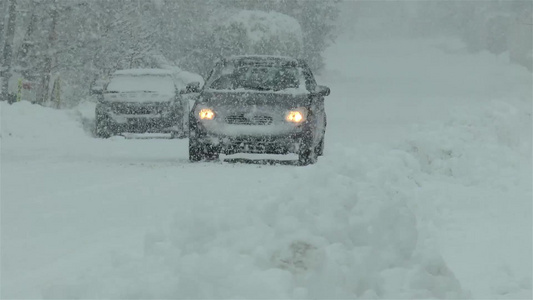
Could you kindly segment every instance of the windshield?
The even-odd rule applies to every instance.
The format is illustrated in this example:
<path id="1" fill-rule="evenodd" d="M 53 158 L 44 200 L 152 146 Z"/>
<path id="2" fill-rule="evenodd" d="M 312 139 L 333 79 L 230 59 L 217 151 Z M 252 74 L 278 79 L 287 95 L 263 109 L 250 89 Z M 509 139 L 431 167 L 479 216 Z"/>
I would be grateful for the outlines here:
<path id="1" fill-rule="evenodd" d="M 305 82 L 299 68 L 292 66 L 268 65 L 248 65 L 238 66 L 228 65 L 216 70 L 213 74 L 207 84 L 207 88 L 218 90 L 229 90 L 244 89 L 266 91 L 277 91 L 292 88 L 305 88 Z"/>
<path id="2" fill-rule="evenodd" d="M 165 94 L 173 94 L 175 88 L 171 76 L 167 75 L 144 75 L 140 76 L 130 75 L 115 75 L 107 87 L 107 92 L 151 92 Z"/>

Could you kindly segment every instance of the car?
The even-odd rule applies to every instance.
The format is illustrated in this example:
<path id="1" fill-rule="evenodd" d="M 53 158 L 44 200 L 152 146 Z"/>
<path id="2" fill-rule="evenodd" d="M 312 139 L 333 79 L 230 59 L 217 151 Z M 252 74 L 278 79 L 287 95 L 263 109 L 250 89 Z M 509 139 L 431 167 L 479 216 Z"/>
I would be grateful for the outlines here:
<path id="1" fill-rule="evenodd" d="M 327 121 L 323 98 L 331 93 L 328 87 L 317 84 L 312 72 L 304 60 L 278 56 L 245 55 L 234 56 L 219 60 L 212 69 L 190 111 L 189 120 L 189 159 L 193 162 L 219 159 L 219 154 L 253 153 L 272 154 L 298 154 L 298 164 L 307 165 L 315 163 L 324 150 L 324 143 Z"/>
<path id="2" fill-rule="evenodd" d="M 99 99 L 96 109 L 96 136 L 104 138 L 125 133 L 170 133 L 172 138 L 182 138 L 188 135 L 185 125 L 188 107 L 175 83 L 174 73 L 168 70 L 160 69 L 128 69 L 114 72 L 110 80 Z"/>

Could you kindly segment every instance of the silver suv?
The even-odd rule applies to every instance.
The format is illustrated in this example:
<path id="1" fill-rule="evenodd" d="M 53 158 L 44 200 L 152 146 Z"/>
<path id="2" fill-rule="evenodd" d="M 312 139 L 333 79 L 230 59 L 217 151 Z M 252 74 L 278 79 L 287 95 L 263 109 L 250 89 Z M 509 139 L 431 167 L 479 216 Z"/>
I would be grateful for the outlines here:
<path id="1" fill-rule="evenodd" d="M 175 85 L 172 71 L 157 69 L 131 69 L 116 71 L 113 75 L 103 94 L 96 108 L 96 136 L 101 137 L 108 137 L 123 133 L 169 133 L 174 137 L 186 137 L 184 126 L 184 114 L 186 117 L 186 105 Z"/>

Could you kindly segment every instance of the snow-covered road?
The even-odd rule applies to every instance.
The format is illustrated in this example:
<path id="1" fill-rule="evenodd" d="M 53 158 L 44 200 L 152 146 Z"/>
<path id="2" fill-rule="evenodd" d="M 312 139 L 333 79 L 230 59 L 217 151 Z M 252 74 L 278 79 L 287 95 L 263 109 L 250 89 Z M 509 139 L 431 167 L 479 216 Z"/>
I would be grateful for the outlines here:
<path id="1" fill-rule="evenodd" d="M 87 129 L 94 106 L 88 102 L 69 112 L 47 109 L 24 102 L 11 105 L 1 102 L 1 298 L 370 298 L 434 297 L 441 298 L 531 298 L 532 233 L 531 136 L 532 76 L 528 71 L 489 54 L 468 55 L 461 44 L 452 40 L 353 41 L 341 39 L 326 52 L 326 69 L 319 77 L 320 83 L 330 86 L 333 94 L 327 99 L 328 126 L 325 155 L 313 166 L 245 164 L 233 161 L 190 164 L 187 159 L 187 140 L 143 139 L 95 139 Z"/>

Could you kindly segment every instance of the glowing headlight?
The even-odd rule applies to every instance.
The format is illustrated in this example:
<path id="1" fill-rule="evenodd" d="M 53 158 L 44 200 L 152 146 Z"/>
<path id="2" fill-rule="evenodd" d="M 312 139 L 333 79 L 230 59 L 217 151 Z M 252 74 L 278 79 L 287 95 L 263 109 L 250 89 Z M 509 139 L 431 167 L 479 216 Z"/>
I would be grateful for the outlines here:
<path id="1" fill-rule="evenodd" d="M 304 121 L 306 116 L 305 111 L 306 110 L 300 109 L 296 110 L 292 110 L 287 113 L 285 118 L 286 120 L 286 121 L 294 123 L 300 123 Z"/>
<path id="2" fill-rule="evenodd" d="M 200 119 L 203 120 L 212 120 L 215 116 L 215 115 L 214 111 L 208 108 L 204 108 L 200 110 L 199 115 Z"/>

